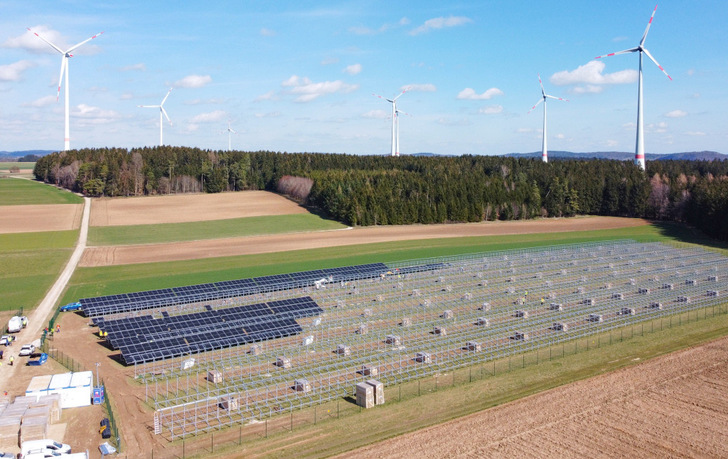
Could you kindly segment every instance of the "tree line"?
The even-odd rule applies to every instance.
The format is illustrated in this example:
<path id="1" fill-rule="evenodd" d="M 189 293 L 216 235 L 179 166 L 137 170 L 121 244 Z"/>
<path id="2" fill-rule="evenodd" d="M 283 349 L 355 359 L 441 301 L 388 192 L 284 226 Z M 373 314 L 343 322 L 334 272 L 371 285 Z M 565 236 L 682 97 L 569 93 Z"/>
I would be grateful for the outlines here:
<path id="1" fill-rule="evenodd" d="M 645 173 L 629 161 L 601 160 L 552 160 L 548 165 L 538 159 L 485 156 L 398 157 L 337 154 L 215 151 L 194 148 L 162 146 L 151 148 L 124 149 L 114 148 L 72 150 L 51 154 L 38 159 L 34 171 L 36 178 L 90 196 L 135 196 L 177 193 L 252 190 L 283 191 L 349 225 L 376 225 L 530 219 L 536 217 L 558 217 L 582 214 L 637 217 L 688 222 L 717 238 L 728 239 L 728 161 L 651 161 Z"/>

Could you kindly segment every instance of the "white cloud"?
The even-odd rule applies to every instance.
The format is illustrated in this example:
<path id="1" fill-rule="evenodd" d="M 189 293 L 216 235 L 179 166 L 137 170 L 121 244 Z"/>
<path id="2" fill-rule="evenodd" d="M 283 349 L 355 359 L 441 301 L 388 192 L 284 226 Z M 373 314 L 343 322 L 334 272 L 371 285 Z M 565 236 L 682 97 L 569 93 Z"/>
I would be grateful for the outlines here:
<path id="1" fill-rule="evenodd" d="M 199 88 L 204 86 L 211 82 L 212 78 L 208 75 L 189 75 L 175 82 L 171 85 L 178 88 Z"/>
<path id="2" fill-rule="evenodd" d="M 706 134 L 705 132 L 701 131 L 687 131 L 685 134 L 689 136 L 705 136 Z"/>
<path id="3" fill-rule="evenodd" d="M 71 114 L 74 117 L 83 119 L 86 124 L 106 124 L 117 120 L 121 118 L 121 115 L 117 112 L 113 110 L 105 110 L 99 107 L 91 106 L 84 104 L 80 104 L 72 109 Z"/>
<path id="4" fill-rule="evenodd" d="M 365 118 L 376 119 L 385 119 L 389 117 L 389 113 L 383 110 L 372 110 L 361 115 Z"/>
<path id="5" fill-rule="evenodd" d="M 217 105 L 224 104 L 227 100 L 223 98 L 211 98 L 209 99 L 194 99 L 185 101 L 183 105 Z"/>
<path id="6" fill-rule="evenodd" d="M 477 94 L 474 89 L 470 88 L 466 88 L 457 95 L 457 99 L 472 100 L 488 100 L 495 96 L 503 95 L 504 93 L 499 89 L 494 87 L 487 90 L 481 94 Z"/>
<path id="7" fill-rule="evenodd" d="M 679 118 L 687 116 L 687 112 L 677 109 L 669 112 L 664 115 L 665 117 L 672 118 Z"/>
<path id="8" fill-rule="evenodd" d="M 35 65 L 31 62 L 26 60 L 22 60 L 17 62 L 10 64 L 0 66 L 0 81 L 18 81 L 22 78 L 22 73 L 27 69 Z"/>
<path id="9" fill-rule="evenodd" d="M 120 97 L 121 100 L 130 100 L 134 97 L 133 94 L 129 93 L 123 93 Z"/>
<path id="10" fill-rule="evenodd" d="M 40 25 L 29 28 L 32 30 L 18 36 L 7 39 L 2 46 L 6 48 L 17 48 L 38 54 L 58 54 L 58 51 L 53 48 L 34 34 L 36 33 L 63 50 L 70 48 L 74 44 L 81 43 L 83 40 L 69 44 L 68 40 L 62 37 L 60 33 L 43 25 Z M 100 47 L 87 43 L 73 51 L 73 54 L 80 54 L 89 55 L 99 53 Z M 101 34 L 99 34 L 93 37 L 97 37 Z"/>
<path id="11" fill-rule="evenodd" d="M 363 26 L 358 26 L 350 27 L 347 31 L 356 35 L 373 35 L 383 33 L 394 28 L 398 26 L 406 26 L 411 22 L 405 16 L 398 21 L 397 25 L 386 23 L 375 29 L 369 27 Z"/>
<path id="12" fill-rule="evenodd" d="M 437 90 L 435 84 L 426 83 L 428 84 L 414 84 L 406 85 L 400 88 L 402 91 L 413 92 L 434 92 Z"/>
<path id="13" fill-rule="evenodd" d="M 355 75 L 359 74 L 362 70 L 362 65 L 357 63 L 357 64 L 350 65 L 346 67 L 343 71 L 346 73 L 350 75 Z"/>
<path id="14" fill-rule="evenodd" d="M 256 112 L 255 117 L 260 118 L 267 118 L 278 117 L 282 114 L 280 112 L 276 111 L 272 112 L 264 113 L 257 113 Z"/>
<path id="15" fill-rule="evenodd" d="M 146 65 L 143 63 L 136 63 L 138 64 L 134 64 L 126 66 L 120 68 L 121 71 L 146 71 Z"/>
<path id="16" fill-rule="evenodd" d="M 668 126 L 666 122 L 661 122 L 657 123 L 651 123 L 646 125 L 645 127 L 648 132 L 661 133 L 659 134 L 665 133 L 667 132 L 667 128 Z"/>
<path id="17" fill-rule="evenodd" d="M 339 59 L 334 57 L 330 57 L 321 61 L 321 65 L 330 65 L 335 64 L 339 62 Z"/>
<path id="18" fill-rule="evenodd" d="M 615 140 L 610 140 L 612 139 L 608 140 L 607 140 L 605 144 L 608 147 L 617 147 L 619 144 L 619 142 Z"/>
<path id="19" fill-rule="evenodd" d="M 490 105 L 492 106 L 488 106 L 480 108 L 478 112 L 481 114 L 485 114 L 487 115 L 494 114 L 498 114 L 503 112 L 503 107 L 500 105 Z"/>
<path id="20" fill-rule="evenodd" d="M 522 134 L 528 133 L 532 133 L 533 131 L 533 129 L 531 128 L 518 128 L 516 132 L 519 133 L 524 133 Z"/>
<path id="21" fill-rule="evenodd" d="M 595 94 L 603 92 L 603 86 L 593 85 L 587 85 L 583 86 L 576 86 L 570 91 L 576 94 Z"/>
<path id="22" fill-rule="evenodd" d="M 350 85 L 340 80 L 332 81 L 326 81 L 317 83 L 313 82 L 307 77 L 300 77 L 296 75 L 292 76 L 280 84 L 284 87 L 289 88 L 289 93 L 296 95 L 295 102 L 310 102 L 323 95 L 338 93 L 349 93 L 358 89 L 360 85 Z"/>
<path id="23" fill-rule="evenodd" d="M 212 122 L 219 121 L 223 119 L 227 116 L 226 112 L 222 110 L 218 110 L 206 113 L 202 113 L 195 116 L 189 121 L 194 124 L 203 123 L 207 123 Z"/>
<path id="24" fill-rule="evenodd" d="M 614 42 L 620 42 L 625 41 L 629 38 L 626 36 L 618 36 L 614 38 L 611 40 Z"/>
<path id="25" fill-rule="evenodd" d="M 276 98 L 275 92 L 271 90 L 271 91 L 268 92 L 264 94 L 257 96 L 254 100 L 254 102 L 258 102 L 268 100 L 275 100 Z"/>
<path id="26" fill-rule="evenodd" d="M 609 74 L 603 74 L 605 66 L 604 62 L 593 60 L 583 65 L 572 71 L 564 71 L 558 72 L 550 77 L 550 82 L 555 85 L 559 86 L 580 84 L 593 85 L 616 84 L 624 84 L 636 82 L 638 77 L 638 72 L 635 70 L 625 70 L 616 72 Z M 592 90 L 588 92 L 596 92 Z"/>
<path id="27" fill-rule="evenodd" d="M 695 74 L 695 70 L 691 68 L 692 69 L 687 70 L 687 72 L 686 72 L 688 76 L 693 76 Z"/>
<path id="28" fill-rule="evenodd" d="M 57 102 L 57 96 L 49 95 L 39 98 L 32 102 L 24 104 L 24 106 L 34 107 L 36 108 L 48 106 Z"/>
<path id="29" fill-rule="evenodd" d="M 261 28 L 260 31 L 260 35 L 269 37 L 276 36 L 277 34 L 275 31 L 267 28 Z"/>
<path id="30" fill-rule="evenodd" d="M 560 133 L 556 135 L 555 138 L 560 139 L 565 139 L 565 135 L 561 133 Z"/>
<path id="31" fill-rule="evenodd" d="M 462 25 L 473 22 L 471 19 L 461 16 L 451 16 L 449 17 L 441 17 L 430 19 L 424 22 L 424 24 L 410 31 L 410 35 L 416 35 L 428 32 L 435 29 L 441 29 L 447 27 L 461 26 Z"/>
<path id="32" fill-rule="evenodd" d="M 436 122 L 441 125 L 446 126 L 467 126 L 471 125 L 470 121 L 466 118 L 456 119 L 452 119 L 444 117 L 440 117 Z"/>

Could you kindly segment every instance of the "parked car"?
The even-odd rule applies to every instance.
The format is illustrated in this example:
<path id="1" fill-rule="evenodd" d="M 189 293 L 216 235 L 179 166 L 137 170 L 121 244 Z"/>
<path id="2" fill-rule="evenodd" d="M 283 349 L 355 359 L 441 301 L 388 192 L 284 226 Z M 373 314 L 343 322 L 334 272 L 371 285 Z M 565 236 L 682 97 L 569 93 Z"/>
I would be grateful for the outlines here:
<path id="1" fill-rule="evenodd" d="M 26 365 L 33 366 L 38 366 L 42 365 L 47 361 L 48 357 L 49 356 L 45 353 L 41 353 L 39 357 L 37 359 L 29 360 Z"/>
<path id="2" fill-rule="evenodd" d="M 26 456 L 35 457 L 34 455 L 43 454 L 44 457 L 50 457 L 69 454 L 71 453 L 71 446 L 49 439 L 44 439 L 42 440 L 32 440 L 23 442 L 21 446 L 21 452 L 18 457 L 21 458 L 25 458 Z"/>
<path id="3" fill-rule="evenodd" d="M 0 339 L 0 345 L 3 345 L 8 346 L 12 339 L 12 336 L 8 335 L 2 335 L 2 336 Z"/>
<path id="4" fill-rule="evenodd" d="M 15 459 L 16 456 L 14 454 L 10 453 L 6 453 L 0 452 L 0 459 Z"/>
<path id="5" fill-rule="evenodd" d="M 30 356 L 35 350 L 35 346 L 32 344 L 26 344 L 21 347 L 19 354 L 19 356 Z"/>
<path id="6" fill-rule="evenodd" d="M 59 309 L 63 312 L 74 311 L 81 309 L 81 305 L 82 306 L 80 302 L 73 302 L 75 303 L 70 303 L 63 306 Z"/>

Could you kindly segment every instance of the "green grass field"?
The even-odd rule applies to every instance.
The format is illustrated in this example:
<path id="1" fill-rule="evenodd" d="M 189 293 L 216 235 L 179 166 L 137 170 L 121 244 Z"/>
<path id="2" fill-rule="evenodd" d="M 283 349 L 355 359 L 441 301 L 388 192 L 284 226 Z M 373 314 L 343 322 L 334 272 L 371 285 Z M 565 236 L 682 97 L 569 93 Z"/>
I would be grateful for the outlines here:
<path id="1" fill-rule="evenodd" d="M 0 179 L 0 205 L 26 205 L 49 204 L 79 204 L 84 202 L 82 198 L 70 192 L 62 190 L 46 184 L 29 180 L 19 179 Z"/>
<path id="2" fill-rule="evenodd" d="M 64 231 L 62 232 L 51 232 L 8 234 L 0 235 L 0 291 L 2 295 L 0 299 L 0 311 L 17 310 L 22 307 L 27 311 L 33 309 L 38 305 L 49 288 L 55 281 L 72 252 L 72 248 L 78 236 L 78 231 Z"/>
<path id="3" fill-rule="evenodd" d="M 313 214 L 294 214 L 288 215 L 251 217 L 213 221 L 170 224 L 122 226 L 94 227 L 89 228 L 89 245 L 120 245 L 157 243 L 212 239 L 296 232 L 304 232 L 339 229 L 347 226 L 332 220 L 327 220 Z"/>
<path id="4" fill-rule="evenodd" d="M 36 162 L 0 162 L 0 172 L 7 172 L 10 168 L 14 167 L 18 167 L 20 169 L 34 169 Z"/>
<path id="5" fill-rule="evenodd" d="M 393 262 L 442 256 L 564 244 L 620 239 L 632 239 L 642 242 L 646 241 L 711 242 L 688 228 L 678 225 L 651 225 L 613 230 L 562 233 L 558 234 L 534 234 L 407 241 L 254 255 L 105 267 L 77 269 L 63 298 L 63 302 L 69 302 L 88 297 L 189 285 L 324 268 L 376 262 Z M 716 246 L 722 250 L 726 246 Z"/>

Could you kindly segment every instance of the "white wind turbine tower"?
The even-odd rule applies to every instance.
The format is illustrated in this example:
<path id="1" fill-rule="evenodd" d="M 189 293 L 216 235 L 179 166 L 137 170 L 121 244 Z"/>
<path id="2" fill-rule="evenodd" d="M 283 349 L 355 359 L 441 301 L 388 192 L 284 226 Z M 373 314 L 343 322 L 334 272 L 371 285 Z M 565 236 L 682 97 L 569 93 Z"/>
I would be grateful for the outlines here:
<path id="1" fill-rule="evenodd" d="M 569 102 L 567 101 L 569 100 L 558 97 L 553 96 L 546 94 L 539 73 L 538 77 L 540 86 L 541 87 L 542 97 L 529 111 L 529 113 L 533 110 L 542 102 L 544 103 L 543 110 L 543 129 L 542 152 L 542 161 L 546 163 L 548 162 L 547 147 L 547 99 L 552 99 Z"/>
<path id="2" fill-rule="evenodd" d="M 69 80 L 68 59 L 73 57 L 73 51 L 89 41 L 103 34 L 105 32 L 101 32 L 75 45 L 64 51 L 54 44 L 29 28 L 26 29 L 45 42 L 62 55 L 62 60 L 57 95 L 57 101 L 60 95 L 61 85 L 63 81 L 65 71 L 65 90 L 64 94 L 65 112 L 64 148 L 65 151 L 70 150 L 70 138 L 69 115 Z"/>
<path id="3" fill-rule="evenodd" d="M 227 132 L 228 136 L 228 151 L 231 151 L 231 135 L 233 134 L 237 134 L 237 132 L 231 128 L 230 121 L 229 119 L 228 121 L 228 125 L 226 131 L 222 131 L 224 132 L 222 133 Z"/>
<path id="4" fill-rule="evenodd" d="M 383 99 L 392 104 L 392 133 L 391 152 L 391 156 L 399 156 L 399 127 L 398 114 L 399 112 L 396 107 L 396 100 L 400 97 L 406 92 L 408 88 L 405 88 L 400 94 L 395 97 L 391 99 L 386 98 L 376 94 L 372 94 L 381 99 Z"/>
<path id="5" fill-rule="evenodd" d="M 173 88 L 170 88 L 168 92 L 159 105 L 139 105 L 139 107 L 144 108 L 159 108 L 160 112 L 160 138 L 159 145 L 162 146 L 163 144 L 163 120 L 162 116 L 164 116 L 172 126 L 172 123 L 165 110 L 163 106 L 165 102 L 169 96 Z"/>
<path id="6" fill-rule="evenodd" d="M 636 136 L 636 144 L 635 163 L 643 170 L 645 170 L 644 136 L 643 117 L 643 53 L 647 55 L 660 70 L 671 80 L 673 80 L 664 69 L 654 58 L 644 46 L 645 41 L 649 30 L 657 9 L 657 4 L 651 16 L 643 35 L 637 47 L 632 48 L 625 50 L 596 57 L 596 59 L 621 54 L 639 52 L 639 66 L 638 89 L 637 131 Z"/>

